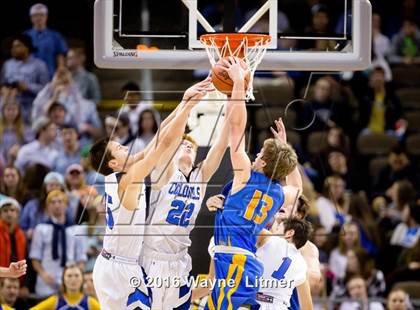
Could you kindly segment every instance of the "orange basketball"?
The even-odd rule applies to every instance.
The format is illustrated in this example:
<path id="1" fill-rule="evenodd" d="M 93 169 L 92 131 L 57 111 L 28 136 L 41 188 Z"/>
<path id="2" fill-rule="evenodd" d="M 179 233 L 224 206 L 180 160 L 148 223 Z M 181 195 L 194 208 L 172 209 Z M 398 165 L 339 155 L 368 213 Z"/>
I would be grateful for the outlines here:
<path id="1" fill-rule="evenodd" d="M 225 66 L 222 61 L 222 59 L 221 59 L 213 66 L 211 76 L 212 82 L 215 88 L 219 91 L 227 95 L 228 96 L 230 96 L 232 91 L 233 86 L 233 82 L 226 71 L 220 68 Z M 245 92 L 248 88 L 248 86 L 250 79 L 250 72 L 249 70 L 245 78 L 244 84 L 244 88 Z M 247 68 L 247 67 L 246 63 L 242 60 L 240 60 L 243 67 L 243 68 Z"/>

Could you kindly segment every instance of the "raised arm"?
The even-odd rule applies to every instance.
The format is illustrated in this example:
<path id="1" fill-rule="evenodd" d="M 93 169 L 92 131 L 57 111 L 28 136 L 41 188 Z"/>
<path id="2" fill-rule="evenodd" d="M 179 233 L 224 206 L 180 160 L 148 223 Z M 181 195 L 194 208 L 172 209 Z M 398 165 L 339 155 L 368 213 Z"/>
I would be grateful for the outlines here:
<path id="1" fill-rule="evenodd" d="M 231 97 L 227 104 L 227 115 L 229 126 L 230 154 L 234 175 L 232 190 L 231 192 L 234 193 L 238 191 L 244 187 L 250 176 L 251 162 L 245 150 L 245 132 L 247 117 L 247 112 L 244 97 L 245 99 L 244 83 L 245 71 L 237 59 L 233 57 L 229 57 L 229 62 L 224 60 L 225 67 L 220 67 L 228 73 L 233 82 L 233 87 Z"/>
<path id="2" fill-rule="evenodd" d="M 122 205 L 129 210 L 135 210 L 137 207 L 137 203 L 141 188 L 140 184 L 143 182 L 145 177 L 150 174 L 157 162 L 161 153 L 165 151 L 171 144 L 171 141 L 183 133 L 184 129 L 182 126 L 189 113 L 195 104 L 194 100 L 190 100 L 188 103 L 182 106 L 176 116 L 161 132 L 160 138 L 154 148 L 153 147 L 145 154 L 143 159 L 136 162 L 131 166 L 121 180 L 119 188 L 119 195 L 121 198 Z"/>
<path id="3" fill-rule="evenodd" d="M 286 185 L 288 186 L 292 186 L 299 190 L 299 193 L 302 193 L 302 187 L 303 189 L 302 182 L 302 177 L 300 173 L 298 165 L 297 165 L 295 169 L 288 175 L 286 177 Z M 281 117 L 277 120 L 275 120 L 276 130 L 271 127 L 272 128 L 270 128 L 275 138 L 283 142 L 283 143 L 287 143 L 287 137 L 285 127 Z"/>
<path id="4" fill-rule="evenodd" d="M 167 184 L 175 169 L 175 165 L 173 160 L 172 160 L 178 149 L 182 141 L 182 137 L 184 132 L 183 130 L 180 135 L 175 137 L 171 142 L 171 145 L 164 151 L 152 172 L 152 184 L 153 188 L 158 189 Z M 191 100 L 195 101 L 194 104 L 198 103 L 204 96 L 207 92 L 211 90 L 211 82 L 210 78 L 205 79 L 205 80 L 195 84 L 185 91 L 182 101 L 178 106 L 179 110 L 175 113 L 178 115 L 183 105 L 189 104 Z M 180 125 L 184 131 L 187 121 L 187 116 Z"/>
<path id="5" fill-rule="evenodd" d="M 203 182 L 208 182 L 219 167 L 228 146 L 229 142 L 229 123 L 227 115 L 224 120 L 222 129 L 218 136 L 216 141 L 210 149 L 208 155 L 207 153 L 206 159 L 202 162 L 202 166 L 201 166 L 203 178 Z"/>

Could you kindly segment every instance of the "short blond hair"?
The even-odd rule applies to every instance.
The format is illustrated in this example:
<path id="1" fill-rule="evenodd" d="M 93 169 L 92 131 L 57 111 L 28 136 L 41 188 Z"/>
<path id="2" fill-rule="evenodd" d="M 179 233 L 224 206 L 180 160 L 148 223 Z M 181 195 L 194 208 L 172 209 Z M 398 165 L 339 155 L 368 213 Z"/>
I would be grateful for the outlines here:
<path id="1" fill-rule="evenodd" d="M 68 202 L 68 198 L 66 194 L 63 191 L 59 190 L 53 190 L 47 195 L 46 202 L 47 205 L 51 203 L 52 199 L 56 197 L 62 196 L 66 204 Z"/>
<path id="2" fill-rule="evenodd" d="M 182 140 L 185 140 L 191 142 L 193 145 L 195 150 L 199 149 L 198 148 L 198 144 L 196 140 L 191 136 L 187 134 L 183 134 Z"/>
<path id="3" fill-rule="evenodd" d="M 296 167 L 298 163 L 297 156 L 293 148 L 289 144 L 281 142 L 280 140 L 272 138 L 265 140 L 263 145 L 264 153 L 262 158 L 266 164 L 263 169 L 265 175 L 269 178 L 279 181 L 285 177 L 293 171 Z"/>

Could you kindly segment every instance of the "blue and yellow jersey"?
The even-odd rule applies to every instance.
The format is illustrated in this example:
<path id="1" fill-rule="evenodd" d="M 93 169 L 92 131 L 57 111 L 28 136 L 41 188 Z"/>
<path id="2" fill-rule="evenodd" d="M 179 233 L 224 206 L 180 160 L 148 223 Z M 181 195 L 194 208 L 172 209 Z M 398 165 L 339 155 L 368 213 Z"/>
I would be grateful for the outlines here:
<path id="1" fill-rule="evenodd" d="M 250 177 L 245 187 L 233 194 L 229 193 L 224 203 L 224 209 L 217 212 L 215 222 L 215 229 L 214 236 L 216 245 L 222 245 L 239 247 L 255 253 L 257 236 L 283 204 L 284 200 L 284 194 L 281 185 L 277 182 L 271 180 L 261 172 L 251 171 Z"/>

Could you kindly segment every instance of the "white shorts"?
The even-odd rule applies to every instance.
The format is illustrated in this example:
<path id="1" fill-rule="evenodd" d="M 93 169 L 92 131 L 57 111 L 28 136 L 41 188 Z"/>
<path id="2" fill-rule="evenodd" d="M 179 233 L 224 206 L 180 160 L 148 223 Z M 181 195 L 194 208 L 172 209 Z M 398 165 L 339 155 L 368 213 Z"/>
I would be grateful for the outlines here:
<path id="1" fill-rule="evenodd" d="M 95 263 L 93 271 L 93 281 L 99 302 L 102 310 L 142 309 L 143 310 L 150 309 L 150 294 L 145 284 L 145 277 L 140 265 L 132 264 L 125 264 L 104 258 L 100 253 Z"/>
<path id="2" fill-rule="evenodd" d="M 168 255 L 149 251 L 145 251 L 147 256 L 141 256 L 141 264 L 145 272 L 149 287 L 152 291 L 152 310 L 173 309 L 175 308 L 181 310 L 186 309 L 190 309 L 191 297 L 191 289 L 188 284 L 188 281 L 192 267 L 191 262 L 191 258 L 186 252 L 180 255 Z"/>
<path id="3" fill-rule="evenodd" d="M 259 310 L 286 310 L 289 308 L 283 304 L 277 303 L 273 303 L 259 302 L 260 306 Z"/>

